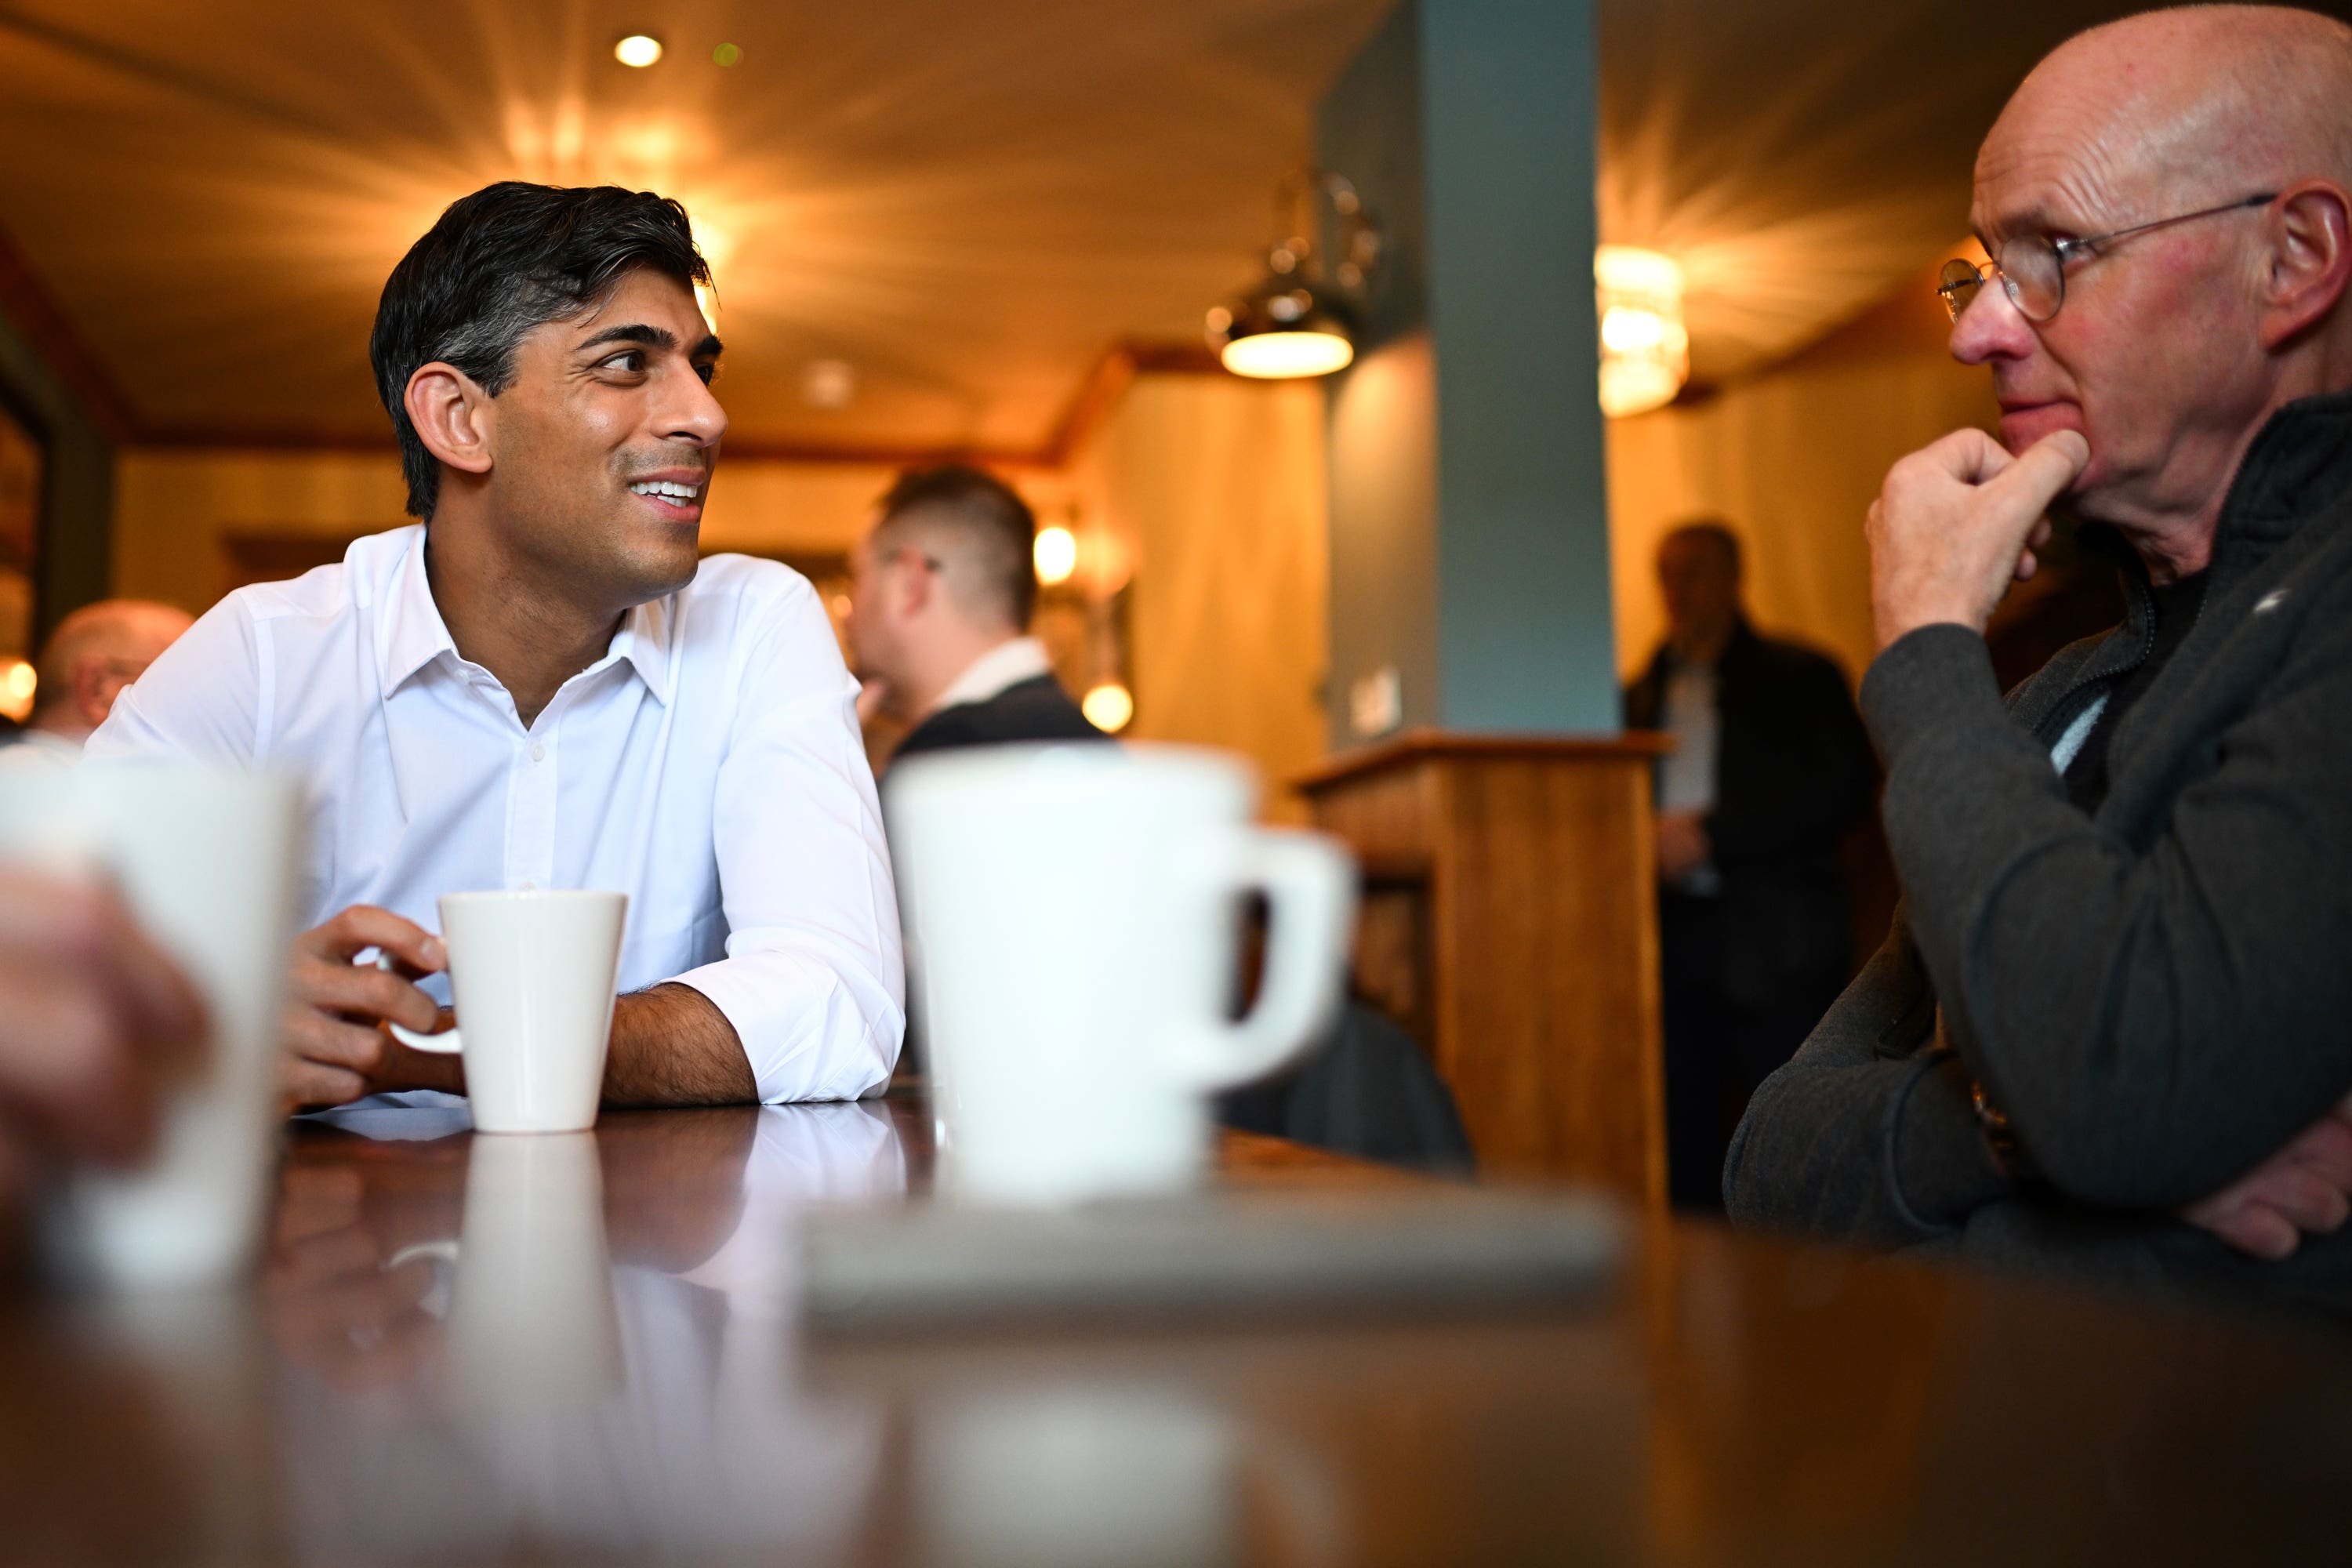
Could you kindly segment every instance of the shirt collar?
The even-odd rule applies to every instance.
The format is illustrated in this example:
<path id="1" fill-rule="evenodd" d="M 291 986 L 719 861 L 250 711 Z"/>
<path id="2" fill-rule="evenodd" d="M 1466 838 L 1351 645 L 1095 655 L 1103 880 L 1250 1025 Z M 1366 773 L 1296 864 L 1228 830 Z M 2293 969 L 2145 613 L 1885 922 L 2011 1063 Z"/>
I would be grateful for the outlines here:
<path id="1" fill-rule="evenodd" d="M 460 657 L 432 594 L 425 562 L 426 528 L 418 527 L 408 550 L 400 557 L 389 585 L 378 639 L 381 688 L 387 695 L 446 652 L 454 663 Z M 669 643 L 675 618 L 674 595 L 635 606 L 624 619 L 600 664 L 616 658 L 629 661 L 649 691 L 667 706 L 671 697 Z"/>
<path id="2" fill-rule="evenodd" d="M 1022 637 L 999 644 L 972 661 L 931 706 L 932 713 L 952 706 L 988 701 L 1016 684 L 1050 672 L 1052 663 L 1041 641 L 1034 637 Z"/>

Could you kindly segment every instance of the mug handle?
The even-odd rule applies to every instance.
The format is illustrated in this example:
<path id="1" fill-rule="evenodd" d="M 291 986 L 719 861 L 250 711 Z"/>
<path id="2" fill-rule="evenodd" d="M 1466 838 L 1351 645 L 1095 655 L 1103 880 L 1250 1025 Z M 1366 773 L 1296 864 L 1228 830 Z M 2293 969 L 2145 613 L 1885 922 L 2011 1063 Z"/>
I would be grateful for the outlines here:
<path id="1" fill-rule="evenodd" d="M 385 1019 L 384 1026 L 398 1041 L 410 1049 L 429 1054 L 462 1055 L 462 1043 L 458 1028 L 454 1026 L 432 1035 L 423 1035 Z M 378 970 L 389 973 L 396 971 L 394 955 L 373 949 L 364 950 L 353 959 L 355 964 L 372 963 Z"/>
<path id="2" fill-rule="evenodd" d="M 1242 1020 L 1195 1025 L 1176 1030 L 1169 1045 L 1178 1068 L 1207 1090 L 1256 1079 L 1286 1064 L 1310 1045 L 1336 1010 L 1356 905 L 1356 869 L 1352 857 L 1335 838 L 1296 829 L 1234 828 L 1229 840 L 1199 861 L 1219 893 L 1262 891 L 1271 905 L 1265 967 L 1256 1004 Z"/>

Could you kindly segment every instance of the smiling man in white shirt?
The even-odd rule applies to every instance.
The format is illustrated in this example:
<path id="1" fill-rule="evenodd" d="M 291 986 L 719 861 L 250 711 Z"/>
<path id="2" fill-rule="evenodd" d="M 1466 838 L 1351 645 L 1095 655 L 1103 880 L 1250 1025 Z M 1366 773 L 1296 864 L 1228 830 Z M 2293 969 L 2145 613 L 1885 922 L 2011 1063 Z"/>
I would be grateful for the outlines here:
<path id="1" fill-rule="evenodd" d="M 378 385 L 399 437 L 415 525 L 356 541 L 340 564 L 228 595 L 124 694 L 89 749 L 92 758 L 178 755 L 292 770 L 307 781 L 314 819 L 299 900 L 311 927 L 297 943 L 283 1082 L 291 1103 L 326 1106 L 391 1089 L 463 1089 L 457 1060 L 405 1051 L 378 1024 L 435 1028 L 446 993 L 435 901 L 444 892 L 594 887 L 631 897 L 604 1090 L 607 1103 L 648 1105 L 858 1098 L 887 1083 L 903 1033 L 903 974 L 895 899 L 876 798 L 854 715 L 855 689 L 810 584 L 781 565 L 723 554 L 698 563 L 698 521 L 728 418 L 709 387 L 720 352 L 693 294 L 709 277 L 681 206 L 648 194 L 506 183 L 455 203 L 391 275 L 371 342 Z M 353 964 L 371 947 L 396 956 L 409 976 Z"/>

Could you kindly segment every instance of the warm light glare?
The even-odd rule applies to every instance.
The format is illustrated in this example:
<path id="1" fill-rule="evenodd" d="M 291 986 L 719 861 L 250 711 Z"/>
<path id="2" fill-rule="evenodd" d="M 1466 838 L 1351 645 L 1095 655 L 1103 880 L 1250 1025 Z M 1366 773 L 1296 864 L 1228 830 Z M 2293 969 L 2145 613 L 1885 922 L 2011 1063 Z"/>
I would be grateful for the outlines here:
<path id="1" fill-rule="evenodd" d="M 719 303 L 714 283 L 698 282 L 694 285 L 694 292 L 698 307 L 707 325 L 713 332 L 717 331 L 719 318 Z"/>
<path id="2" fill-rule="evenodd" d="M 1087 693 L 1081 703 L 1082 711 L 1091 724 L 1107 733 L 1118 733 L 1125 728 L 1133 717 L 1134 704 L 1131 695 L 1124 686 L 1116 682 L 1105 682 L 1095 687 Z"/>
<path id="3" fill-rule="evenodd" d="M 1285 331 L 1259 333 L 1234 339 L 1223 346 L 1221 358 L 1225 368 L 1239 375 L 1270 379 L 1314 376 L 1330 374 L 1349 365 L 1355 354 L 1349 339 L 1333 333 L 1316 331 Z"/>
<path id="4" fill-rule="evenodd" d="M 37 689 L 37 675 L 34 666 L 21 659 L 0 660 L 0 714 L 18 723 L 26 721 L 31 714 Z"/>
<path id="5" fill-rule="evenodd" d="M 1050 526 L 1039 531 L 1034 539 L 1034 554 L 1036 574 L 1041 584 L 1053 585 L 1066 582 L 1075 572 L 1078 544 L 1070 530 L 1058 526 Z"/>
<path id="6" fill-rule="evenodd" d="M 1595 258 L 1596 298 L 1601 352 L 1599 371 L 1599 400 L 1604 416 L 1620 417 L 1648 411 L 1670 402 L 1681 389 L 1688 374 L 1688 333 L 1683 319 L 1684 279 L 1680 264 L 1662 253 L 1607 244 L 1597 248 Z"/>
<path id="7" fill-rule="evenodd" d="M 655 65 L 663 57 L 664 47 L 660 41 L 649 36 L 639 34 L 623 37 L 614 46 L 614 57 L 622 65 L 642 68 Z"/>

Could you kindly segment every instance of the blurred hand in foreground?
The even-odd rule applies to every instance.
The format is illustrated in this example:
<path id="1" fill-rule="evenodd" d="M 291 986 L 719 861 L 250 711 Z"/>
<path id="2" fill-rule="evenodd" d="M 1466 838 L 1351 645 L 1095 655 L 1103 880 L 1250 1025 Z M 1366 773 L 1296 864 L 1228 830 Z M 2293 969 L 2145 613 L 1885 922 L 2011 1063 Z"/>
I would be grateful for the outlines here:
<path id="1" fill-rule="evenodd" d="M 0 868 L 0 1204 L 11 1200 L 37 1163 L 85 1158 L 119 1165 L 136 1160 L 152 1142 L 162 1091 L 173 1076 L 192 1068 L 205 1045 L 207 1022 L 202 999 L 178 968 L 142 932 L 118 897 L 105 886 L 12 868 Z"/>
<path id="2" fill-rule="evenodd" d="M 1690 872 L 1707 862 L 1712 853 L 1703 817 L 1698 811 L 1675 811 L 1658 814 L 1655 826 L 1655 850 L 1660 880 L 1669 883 L 1678 882 Z"/>

